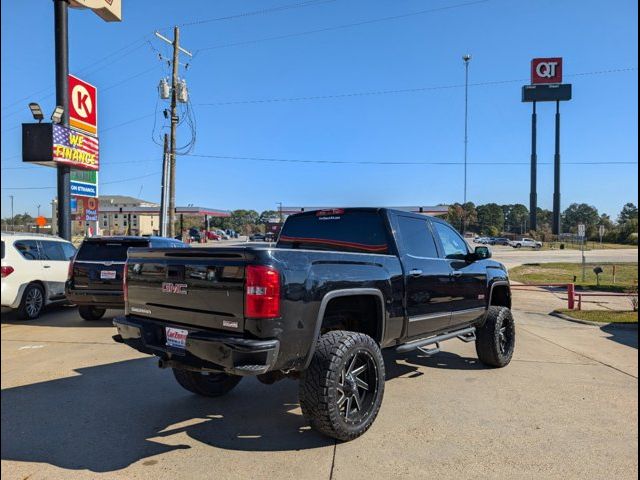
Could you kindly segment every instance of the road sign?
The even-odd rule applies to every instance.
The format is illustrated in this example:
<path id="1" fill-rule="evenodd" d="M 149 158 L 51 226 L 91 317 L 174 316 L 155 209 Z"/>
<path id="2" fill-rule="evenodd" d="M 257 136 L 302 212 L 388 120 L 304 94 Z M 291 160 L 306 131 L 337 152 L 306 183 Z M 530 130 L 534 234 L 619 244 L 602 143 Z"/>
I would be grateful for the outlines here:
<path id="1" fill-rule="evenodd" d="M 555 58 L 536 58 L 531 60 L 531 84 L 558 84 L 562 83 L 562 58 L 557 57 Z"/>
<path id="2" fill-rule="evenodd" d="M 69 111 L 69 123 L 72 128 L 88 133 L 92 135 L 97 135 L 97 88 L 90 84 L 72 75 L 68 75 Z"/>
<path id="3" fill-rule="evenodd" d="M 600 225 L 599 228 L 599 233 L 600 237 L 603 237 L 606 232 L 605 227 L 604 225 Z"/>
<path id="4" fill-rule="evenodd" d="M 579 224 L 578 227 L 578 236 L 581 237 L 585 237 L 586 235 L 586 228 L 585 224 Z"/>
<path id="5" fill-rule="evenodd" d="M 53 125 L 53 161 L 66 164 L 75 168 L 94 170 L 99 170 L 99 142 L 97 138 L 74 131 L 60 125 Z"/>

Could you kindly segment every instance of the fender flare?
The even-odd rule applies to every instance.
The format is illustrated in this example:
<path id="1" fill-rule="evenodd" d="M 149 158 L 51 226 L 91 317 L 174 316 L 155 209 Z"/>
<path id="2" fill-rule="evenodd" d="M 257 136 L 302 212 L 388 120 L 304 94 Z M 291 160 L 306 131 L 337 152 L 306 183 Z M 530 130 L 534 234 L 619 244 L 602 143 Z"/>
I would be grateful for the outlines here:
<path id="1" fill-rule="evenodd" d="M 328 293 L 322 298 L 315 325 L 312 341 L 306 358 L 303 365 L 303 370 L 307 369 L 314 355 L 321 328 L 322 322 L 327 306 L 332 299 L 351 296 L 373 296 L 379 299 L 380 315 L 381 313 L 380 337 L 377 343 L 381 343 L 384 338 L 386 325 L 386 317 L 384 296 L 380 290 L 375 288 L 353 288 L 347 289 L 334 290 Z"/>
<path id="2" fill-rule="evenodd" d="M 493 282 L 492 282 L 489 287 L 489 295 L 486 308 L 488 312 L 488 310 L 492 303 L 494 288 L 498 286 L 506 286 L 510 293 L 510 282 L 506 280 L 497 280 Z"/>

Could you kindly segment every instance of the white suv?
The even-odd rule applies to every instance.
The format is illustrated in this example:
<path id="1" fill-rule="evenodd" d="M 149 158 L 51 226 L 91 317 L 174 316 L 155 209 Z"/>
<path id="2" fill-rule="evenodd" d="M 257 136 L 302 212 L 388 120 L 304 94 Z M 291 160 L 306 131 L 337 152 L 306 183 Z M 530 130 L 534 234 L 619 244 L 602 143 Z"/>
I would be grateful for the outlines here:
<path id="1" fill-rule="evenodd" d="M 522 239 L 509 242 L 512 247 L 515 248 L 529 247 L 530 248 L 539 249 L 543 246 L 542 242 L 529 238 L 522 238 Z"/>
<path id="2" fill-rule="evenodd" d="M 75 254 L 76 250 L 71 243 L 58 237 L 46 235 L 1 232 L 1 301 L 2 309 L 8 308 L 17 310 L 19 318 L 26 319 L 33 319 L 39 316 L 44 306 L 48 304 L 65 300 L 65 284 L 68 274 L 69 262 Z"/>

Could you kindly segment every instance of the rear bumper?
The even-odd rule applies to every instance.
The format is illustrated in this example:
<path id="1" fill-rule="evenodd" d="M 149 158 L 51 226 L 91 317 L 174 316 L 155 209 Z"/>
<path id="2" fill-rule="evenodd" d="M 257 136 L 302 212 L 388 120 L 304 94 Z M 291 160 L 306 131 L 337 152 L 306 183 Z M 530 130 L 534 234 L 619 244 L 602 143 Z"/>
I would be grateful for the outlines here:
<path id="1" fill-rule="evenodd" d="M 279 340 L 256 340 L 216 333 L 180 325 L 173 325 L 140 317 L 130 315 L 122 317 L 117 317 L 113 322 L 119 333 L 113 337 L 116 342 L 123 343 L 143 353 L 159 356 L 169 366 L 220 371 L 235 375 L 258 375 L 269 371 L 276 362 L 279 350 Z M 188 333 L 185 349 L 181 350 L 166 345 L 165 326 L 186 329 Z"/>
<path id="2" fill-rule="evenodd" d="M 106 290 L 84 290 L 71 288 L 67 287 L 65 290 L 67 299 L 74 304 L 81 306 L 91 306 L 99 308 L 104 308 L 121 309 L 125 307 L 123 291 L 119 290 L 110 291 Z"/>

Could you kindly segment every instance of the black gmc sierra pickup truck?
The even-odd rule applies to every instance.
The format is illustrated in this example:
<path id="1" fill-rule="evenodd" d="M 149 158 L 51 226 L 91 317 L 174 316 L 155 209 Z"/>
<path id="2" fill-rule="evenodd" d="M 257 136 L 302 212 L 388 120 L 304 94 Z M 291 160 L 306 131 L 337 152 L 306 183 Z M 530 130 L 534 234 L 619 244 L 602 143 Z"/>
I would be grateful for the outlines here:
<path id="1" fill-rule="evenodd" d="M 159 366 L 171 369 L 182 388 L 207 397 L 227 394 L 245 375 L 255 375 L 265 384 L 287 377 L 300 378 L 299 396 L 302 412 L 316 430 L 339 440 L 352 440 L 365 432 L 375 420 L 382 402 L 386 374 L 381 348 L 395 348 L 399 353 L 417 349 L 429 355 L 437 352 L 441 341 L 456 338 L 467 342 L 475 341 L 478 357 L 486 366 L 503 367 L 510 362 L 515 346 L 515 326 L 511 311 L 511 295 L 506 267 L 493 260 L 486 245 L 471 251 L 466 241 L 450 225 L 439 219 L 392 209 L 352 208 L 310 211 L 288 217 L 275 247 L 254 245 L 211 248 L 168 249 L 129 248 L 125 274 L 126 315 L 113 320 L 118 332 L 114 340 L 159 357 Z"/>

